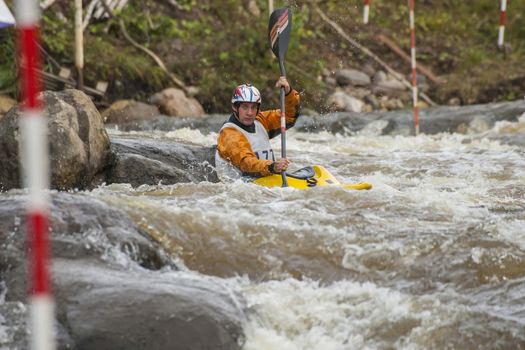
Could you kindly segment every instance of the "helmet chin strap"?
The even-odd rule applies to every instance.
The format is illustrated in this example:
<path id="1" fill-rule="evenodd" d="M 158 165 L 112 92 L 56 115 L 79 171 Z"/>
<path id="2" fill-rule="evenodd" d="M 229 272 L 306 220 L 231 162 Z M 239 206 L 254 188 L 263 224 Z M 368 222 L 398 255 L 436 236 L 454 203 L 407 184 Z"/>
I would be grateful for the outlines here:
<path id="1" fill-rule="evenodd" d="M 238 110 L 239 107 L 234 105 L 232 105 L 233 113 L 235 117 L 238 121 L 240 121 L 239 117 Z"/>

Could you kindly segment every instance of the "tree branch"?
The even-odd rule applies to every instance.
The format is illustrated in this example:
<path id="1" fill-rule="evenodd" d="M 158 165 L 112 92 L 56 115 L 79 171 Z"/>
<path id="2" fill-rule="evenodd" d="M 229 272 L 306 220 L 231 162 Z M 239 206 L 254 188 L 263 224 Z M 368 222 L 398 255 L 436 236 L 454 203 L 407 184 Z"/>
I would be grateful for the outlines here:
<path id="1" fill-rule="evenodd" d="M 385 62 L 379 57 L 367 48 L 351 38 L 339 25 L 331 20 L 324 14 L 320 8 L 316 6 L 315 8 L 316 12 L 320 15 L 323 20 L 335 29 L 337 33 L 350 43 L 352 45 L 374 60 L 378 63 L 385 69 L 395 78 L 401 82 L 407 89 L 412 89 L 412 85 L 399 73 L 392 68 Z M 433 106 L 438 105 L 433 101 L 425 94 L 423 92 L 419 92 L 419 95 L 428 103 Z"/>
<path id="2" fill-rule="evenodd" d="M 149 55 L 157 64 L 170 78 L 174 82 L 176 86 L 180 88 L 188 94 L 188 89 L 186 85 L 178 78 L 168 70 L 162 60 L 153 52 L 147 48 L 141 45 L 131 38 L 126 29 L 124 21 L 121 19 L 119 19 L 119 23 L 121 31 L 127 41 L 131 43 L 135 47 L 139 49 Z M 100 0 L 105 10 L 111 18 L 115 18 L 115 17 L 111 9 L 105 0 Z"/>
<path id="3" fill-rule="evenodd" d="M 411 57 L 402 50 L 393 40 L 389 39 L 386 35 L 379 34 L 375 37 L 383 43 L 388 47 L 395 53 L 407 62 L 411 64 Z M 441 84 L 440 78 L 436 76 L 425 66 L 422 63 L 418 62 L 416 67 L 418 71 L 424 75 L 428 78 L 435 84 Z"/>

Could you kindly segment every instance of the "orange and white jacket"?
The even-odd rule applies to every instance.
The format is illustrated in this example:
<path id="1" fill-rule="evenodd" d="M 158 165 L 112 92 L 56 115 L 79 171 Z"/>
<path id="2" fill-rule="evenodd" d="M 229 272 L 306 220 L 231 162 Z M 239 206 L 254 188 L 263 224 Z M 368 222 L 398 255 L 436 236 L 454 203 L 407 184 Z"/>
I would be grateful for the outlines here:
<path id="1" fill-rule="evenodd" d="M 280 109 L 259 112 L 253 125 L 247 126 L 240 123 L 237 118 L 233 115 L 224 123 L 219 133 L 217 144 L 217 151 L 215 157 L 217 173 L 221 180 L 232 179 L 243 177 L 256 177 L 267 176 L 273 173 L 273 164 L 275 156 L 268 140 L 280 135 Z M 285 97 L 285 109 L 286 129 L 293 127 L 300 113 L 300 97 L 298 92 L 293 89 Z"/>

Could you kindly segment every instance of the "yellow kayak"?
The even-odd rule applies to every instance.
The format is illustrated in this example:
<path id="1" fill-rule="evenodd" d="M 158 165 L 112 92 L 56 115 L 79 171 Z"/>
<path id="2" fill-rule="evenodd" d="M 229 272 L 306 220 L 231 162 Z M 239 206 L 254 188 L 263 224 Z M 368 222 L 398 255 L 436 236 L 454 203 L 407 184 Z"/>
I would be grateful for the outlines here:
<path id="1" fill-rule="evenodd" d="M 319 165 L 315 165 L 311 167 L 306 167 L 292 173 L 287 173 L 286 176 L 288 182 L 288 186 L 300 189 L 306 189 L 319 186 L 328 186 L 333 185 L 340 186 L 347 189 L 368 190 L 372 188 L 372 185 L 366 182 L 353 184 L 342 184 L 325 168 Z M 256 184 L 267 187 L 282 187 L 282 177 L 279 173 L 273 175 L 259 178 L 253 181 Z"/>

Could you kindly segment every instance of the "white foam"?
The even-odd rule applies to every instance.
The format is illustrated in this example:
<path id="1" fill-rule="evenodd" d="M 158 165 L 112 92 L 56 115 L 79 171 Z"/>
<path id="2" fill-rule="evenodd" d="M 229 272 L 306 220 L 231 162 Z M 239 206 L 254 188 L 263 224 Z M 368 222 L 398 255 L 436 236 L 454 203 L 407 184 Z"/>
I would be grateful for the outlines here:
<path id="1" fill-rule="evenodd" d="M 374 349 L 392 346 L 399 348 L 414 347 L 418 340 L 426 336 L 425 330 L 438 325 L 454 322 L 454 317 L 461 312 L 462 308 L 440 306 L 439 302 L 433 303 L 423 299 L 407 295 L 369 283 L 342 281 L 323 286 L 316 282 L 288 279 L 281 281 L 273 281 L 245 286 L 245 293 L 251 313 L 245 331 L 248 339 L 244 349 L 249 350 L 277 349 L 290 350 L 323 349 Z"/>
<path id="2" fill-rule="evenodd" d="M 166 132 L 164 135 L 165 138 L 169 138 L 174 139 L 185 142 L 189 142 L 201 145 L 207 146 L 211 145 L 216 144 L 217 140 L 217 133 L 212 132 L 204 136 L 199 130 L 185 127 L 186 128 L 182 128 L 172 131 Z"/>
<path id="3" fill-rule="evenodd" d="M 516 245 L 523 251 L 525 251 L 525 220 L 517 219 L 502 221 L 498 221 L 496 224 L 496 234 L 498 238 L 502 239 L 508 243 L 512 245 Z"/>

